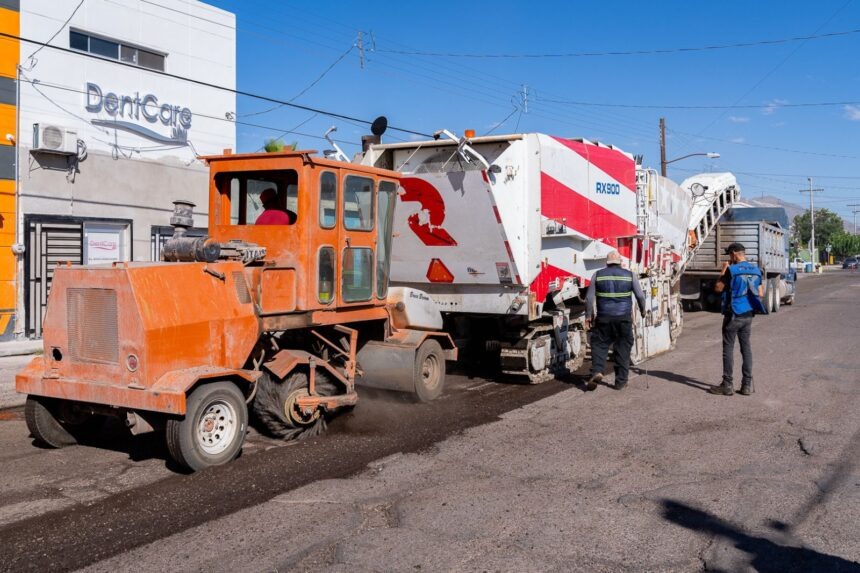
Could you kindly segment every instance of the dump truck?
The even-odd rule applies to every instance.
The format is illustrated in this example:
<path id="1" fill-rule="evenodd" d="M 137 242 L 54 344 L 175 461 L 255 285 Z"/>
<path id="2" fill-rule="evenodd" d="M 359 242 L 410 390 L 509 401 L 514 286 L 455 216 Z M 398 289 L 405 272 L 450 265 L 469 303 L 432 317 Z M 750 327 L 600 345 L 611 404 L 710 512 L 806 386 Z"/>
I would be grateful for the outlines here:
<path id="1" fill-rule="evenodd" d="M 210 167 L 208 237 L 189 237 L 186 230 L 193 226 L 193 204 L 177 200 L 171 222 L 176 231 L 163 247 L 162 261 L 85 266 L 66 264 L 56 269 L 44 321 L 44 352 L 16 376 L 16 391 L 27 394 L 25 413 L 29 430 L 38 442 L 55 447 L 73 444 L 107 416 L 120 417 L 134 434 L 163 429 L 170 456 L 191 471 L 228 462 L 240 453 L 251 414 L 265 432 L 288 439 L 320 433 L 328 416 L 357 404 L 356 381 L 364 377 L 382 380 L 425 401 L 439 397 L 445 383 L 445 361 L 457 358 L 453 339 L 441 331 L 442 317 L 427 295 L 415 289 L 389 288 L 393 212 L 401 175 L 397 172 L 317 157 L 312 150 L 265 154 L 226 154 L 204 158 Z M 290 224 L 254 225 L 264 209 L 263 198 Z"/>
<path id="2" fill-rule="evenodd" d="M 677 282 L 693 252 L 692 247 L 706 238 L 722 214 L 739 198 L 739 188 L 730 174 L 694 192 L 640 165 L 630 153 L 600 142 L 535 133 L 460 137 L 441 129 L 432 140 L 386 143 L 370 142 L 356 160 L 365 165 L 402 172 L 401 188 L 395 211 L 392 257 L 392 283 L 426 292 L 443 314 L 444 328 L 460 346 L 484 365 L 496 365 L 499 371 L 534 384 L 571 373 L 581 365 L 588 351 L 583 296 L 594 272 L 605 266 L 607 253 L 617 249 L 640 282 L 648 302 L 645 317 L 635 309 L 633 363 L 672 349 L 684 324 Z"/>
<path id="3" fill-rule="evenodd" d="M 794 301 L 796 288 L 796 271 L 790 264 L 788 229 L 788 215 L 783 207 L 753 207 L 736 205 L 724 214 L 713 232 L 705 240 L 697 250 L 681 280 L 681 295 L 686 310 L 719 309 L 721 302 L 720 295 L 714 292 L 714 286 L 722 272 L 723 266 L 728 260 L 725 250 L 731 243 L 738 242 L 744 245 L 747 259 L 756 264 L 762 272 L 764 291 L 763 303 L 770 312 L 777 312 L 782 304 L 791 305 Z"/>

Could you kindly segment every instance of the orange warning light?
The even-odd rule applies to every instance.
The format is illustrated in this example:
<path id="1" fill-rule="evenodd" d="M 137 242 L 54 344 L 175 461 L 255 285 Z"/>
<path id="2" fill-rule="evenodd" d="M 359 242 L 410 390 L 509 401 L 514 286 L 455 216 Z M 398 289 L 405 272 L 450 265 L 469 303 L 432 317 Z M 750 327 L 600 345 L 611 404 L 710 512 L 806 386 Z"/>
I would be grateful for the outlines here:
<path id="1" fill-rule="evenodd" d="M 429 281 L 433 282 L 452 283 L 454 280 L 454 276 L 442 262 L 439 258 L 433 258 L 430 263 L 426 275 Z"/>
<path id="2" fill-rule="evenodd" d="M 464 133 L 465 137 L 469 139 L 473 138 L 477 135 L 474 129 L 466 129 Z"/>

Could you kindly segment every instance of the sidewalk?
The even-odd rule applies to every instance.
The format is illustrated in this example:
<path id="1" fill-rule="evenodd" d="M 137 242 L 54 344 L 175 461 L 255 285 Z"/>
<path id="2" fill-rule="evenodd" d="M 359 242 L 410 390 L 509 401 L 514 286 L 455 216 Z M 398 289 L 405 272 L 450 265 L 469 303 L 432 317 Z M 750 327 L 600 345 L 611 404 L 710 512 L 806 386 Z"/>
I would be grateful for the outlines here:
<path id="1" fill-rule="evenodd" d="M 41 339 L 37 340 L 16 340 L 0 342 L 0 357 L 18 356 L 31 355 L 41 353 L 43 349 L 43 343 Z"/>

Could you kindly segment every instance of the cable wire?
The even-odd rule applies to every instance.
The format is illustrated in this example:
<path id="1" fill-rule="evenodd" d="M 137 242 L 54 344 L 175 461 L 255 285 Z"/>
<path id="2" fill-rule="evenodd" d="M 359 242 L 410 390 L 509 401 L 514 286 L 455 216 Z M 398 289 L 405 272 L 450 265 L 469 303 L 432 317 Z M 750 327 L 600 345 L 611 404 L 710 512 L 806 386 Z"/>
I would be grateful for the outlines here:
<path id="1" fill-rule="evenodd" d="M 330 117 L 355 121 L 367 125 L 371 125 L 372 121 L 308 106 L 297 104 L 275 98 L 215 84 L 163 71 L 140 67 L 134 64 L 124 62 L 117 60 L 107 59 L 99 56 L 62 47 L 54 46 L 17 35 L 4 32 L 0 32 L 0 38 L 20 41 L 33 44 L 82 57 L 86 57 L 133 69 L 187 82 L 209 88 L 228 92 L 236 95 L 253 98 L 293 108 L 316 113 Z M 432 135 L 414 130 L 389 125 L 388 129 L 425 137 L 432 137 Z"/>
<path id="2" fill-rule="evenodd" d="M 777 39 L 701 46 L 659 49 L 620 51 L 585 52 L 526 54 L 504 53 L 492 54 L 439 52 L 425 51 L 393 50 L 376 48 L 377 52 L 430 57 L 472 58 L 477 59 L 489 58 L 494 59 L 524 59 L 623 56 L 655 55 L 676 53 L 697 52 L 754 47 L 799 42 L 852 35 L 860 33 L 860 29 L 853 29 L 843 31 Z"/>
<path id="3" fill-rule="evenodd" d="M 297 94 L 287 101 L 291 103 L 303 95 L 318 83 L 341 61 L 356 47 L 352 45 L 332 63 L 314 80 L 306 87 Z M 284 104 L 280 104 L 265 110 L 241 115 L 237 117 L 249 117 L 261 115 L 284 107 Z M 314 114 L 313 118 L 318 114 Z"/>
<path id="4" fill-rule="evenodd" d="M 83 4 L 85 0 L 81 0 L 69 16 L 51 37 L 46 42 L 27 57 L 28 62 L 32 60 L 36 54 L 37 54 L 48 44 L 52 41 L 62 32 L 72 19 Z"/>

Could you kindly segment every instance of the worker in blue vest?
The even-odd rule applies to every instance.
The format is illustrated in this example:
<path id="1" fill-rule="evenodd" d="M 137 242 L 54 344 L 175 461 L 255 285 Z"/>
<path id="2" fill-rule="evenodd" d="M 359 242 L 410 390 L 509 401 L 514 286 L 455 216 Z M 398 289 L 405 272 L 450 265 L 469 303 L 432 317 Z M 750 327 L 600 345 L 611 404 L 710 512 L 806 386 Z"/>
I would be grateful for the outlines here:
<path id="1" fill-rule="evenodd" d="M 751 343 L 751 327 L 754 314 L 768 314 L 761 301 L 763 288 L 761 271 L 756 265 L 746 260 L 745 247 L 739 243 L 732 243 L 724 250 L 730 259 L 724 265 L 722 274 L 715 286 L 715 292 L 722 293 L 722 312 L 724 316 L 722 327 L 722 343 L 723 371 L 722 384 L 709 389 L 709 393 L 729 396 L 734 393 L 733 380 L 733 358 L 735 339 L 739 339 L 742 358 L 742 377 L 740 394 L 747 396 L 753 392 L 753 361 Z"/>
<path id="2" fill-rule="evenodd" d="M 594 273 L 586 294 L 586 320 L 591 332 L 592 367 L 590 377 L 586 384 L 587 391 L 593 391 L 602 378 L 610 346 L 614 346 L 615 389 L 621 390 L 627 385 L 629 372 L 630 354 L 634 341 L 632 325 L 632 298 L 635 297 L 641 313 L 645 316 L 645 298 L 638 281 L 631 271 L 621 268 L 622 258 L 616 250 L 608 254 L 605 268 Z"/>

